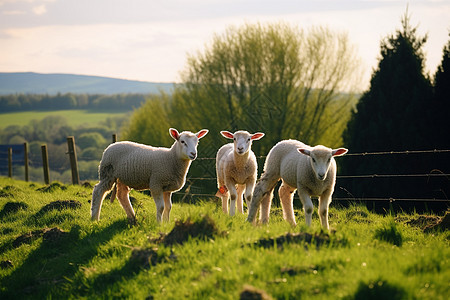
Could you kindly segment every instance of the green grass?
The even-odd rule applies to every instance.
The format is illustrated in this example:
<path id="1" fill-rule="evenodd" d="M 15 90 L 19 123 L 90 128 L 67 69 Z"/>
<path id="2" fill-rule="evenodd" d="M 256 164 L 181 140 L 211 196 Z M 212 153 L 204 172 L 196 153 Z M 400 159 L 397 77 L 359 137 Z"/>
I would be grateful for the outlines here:
<path id="1" fill-rule="evenodd" d="M 60 110 L 56 111 L 30 111 L 22 112 L 0 113 L 0 128 L 5 128 L 9 126 L 14 125 L 23 126 L 28 124 L 32 120 L 40 120 L 48 116 L 52 116 L 52 115 L 65 117 L 67 120 L 69 126 L 76 127 L 87 124 L 92 125 L 98 124 L 104 121 L 110 117 L 124 116 L 128 112 L 118 111 L 105 112 L 101 112 L 86 110 Z"/>
<path id="2" fill-rule="evenodd" d="M 138 225 L 131 227 L 127 224 L 125 213 L 117 202 L 104 201 L 100 222 L 91 222 L 89 217 L 91 188 L 78 186 L 55 186 L 47 192 L 37 190 L 43 186 L 0 177 L 0 299 L 109 299 L 113 298 L 140 299 L 238 299 L 241 292 L 249 286 L 264 292 L 275 299 L 447 299 L 450 295 L 450 235 L 448 231 L 435 230 L 428 233 L 406 223 L 419 217 L 415 215 L 380 216 L 372 213 L 363 207 L 340 208 L 333 202 L 330 212 L 330 226 L 334 229 L 328 234 L 321 232 L 317 214 L 313 216 L 312 228 L 306 228 L 302 212 L 296 210 L 299 226 L 293 228 L 283 220 L 280 208 L 272 207 L 270 225 L 249 225 L 242 214 L 232 217 L 224 215 L 219 204 L 210 198 L 196 205 L 174 203 L 170 222 L 160 225 L 155 221 L 155 203 L 145 195 L 132 190 Z M 208 215 L 216 227 L 212 236 L 200 236 L 209 232 L 207 228 L 199 231 L 200 237 L 191 237 L 182 244 L 163 244 L 164 235 L 183 226 L 181 221 L 189 219 L 191 223 L 204 225 Z M 261 239 L 269 240 L 287 234 L 313 234 L 313 242 L 284 243 L 280 245 L 265 243 L 266 247 L 262 247 Z M 19 245 L 16 239 L 26 233 L 56 227 L 67 233 L 59 237 L 47 238 L 34 234 L 36 238 Z M 72 200 L 82 203 L 80 207 L 58 209 L 49 202 Z M 315 241 L 327 237 L 329 242 L 316 246 Z M 12 267 L 6 265 L 8 260 L 12 262 Z"/>

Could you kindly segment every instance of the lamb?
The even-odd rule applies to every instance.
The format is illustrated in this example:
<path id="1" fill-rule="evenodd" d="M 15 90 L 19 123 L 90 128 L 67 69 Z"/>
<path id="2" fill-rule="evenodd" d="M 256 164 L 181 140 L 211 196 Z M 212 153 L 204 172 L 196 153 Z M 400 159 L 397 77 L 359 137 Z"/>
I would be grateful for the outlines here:
<path id="1" fill-rule="evenodd" d="M 304 209 L 306 225 L 310 227 L 313 209 L 313 204 L 311 200 L 311 196 L 319 196 L 319 215 L 322 226 L 329 230 L 328 215 L 328 209 L 334 189 L 337 169 L 335 159 L 332 157 L 344 155 L 348 150 L 344 148 L 332 149 L 320 145 L 313 147 L 308 146 L 301 142 L 294 140 L 285 140 L 276 144 L 270 151 L 266 159 L 264 167 L 264 171 L 254 190 L 253 199 L 249 211 L 247 221 L 254 222 L 255 217 L 259 208 L 261 209 L 260 216 L 260 220 L 264 223 L 269 222 L 269 213 L 275 185 L 281 179 L 282 183 L 278 191 L 282 206 L 283 214 L 283 218 L 288 221 L 291 225 L 296 226 L 293 209 L 293 194 L 296 188 Z"/>
<path id="2" fill-rule="evenodd" d="M 265 134 L 260 132 L 252 134 L 246 131 L 236 131 L 234 134 L 227 131 L 220 131 L 221 135 L 229 139 L 233 139 L 235 143 L 230 143 L 223 146 L 218 150 L 216 158 L 216 163 L 217 181 L 219 190 L 215 196 L 222 198 L 222 208 L 224 213 L 228 214 L 228 198 L 231 197 L 229 214 L 234 217 L 236 206 L 236 198 L 239 213 L 243 213 L 243 203 L 242 198 L 245 188 L 245 200 L 249 208 L 257 176 L 257 164 L 256 157 L 251 149 L 252 141 L 261 139 Z"/>
<path id="3" fill-rule="evenodd" d="M 168 222 L 172 205 L 171 200 L 171 194 L 181 189 L 185 185 L 186 176 L 192 160 L 196 160 L 198 141 L 209 132 L 206 128 L 194 134 L 188 131 L 180 132 L 173 128 L 169 128 L 169 134 L 175 141 L 170 148 L 156 147 L 125 141 L 112 144 L 105 149 L 99 167 L 99 183 L 95 185 L 92 196 L 91 209 L 91 219 L 99 221 L 101 206 L 107 192 L 114 188 L 112 202 L 116 194 L 127 215 L 129 222 L 135 224 L 135 214 L 129 199 L 129 193 L 131 188 L 138 190 L 150 189 L 156 205 L 156 218 L 159 223 L 163 219 Z"/>

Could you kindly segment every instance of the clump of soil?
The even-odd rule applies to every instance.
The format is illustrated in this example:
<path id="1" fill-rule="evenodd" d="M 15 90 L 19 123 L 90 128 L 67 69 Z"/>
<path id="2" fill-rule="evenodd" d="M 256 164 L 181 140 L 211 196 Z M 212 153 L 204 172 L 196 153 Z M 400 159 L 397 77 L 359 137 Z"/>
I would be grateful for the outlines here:
<path id="1" fill-rule="evenodd" d="M 14 197 L 14 196 L 13 192 L 18 190 L 18 189 L 12 186 L 6 186 L 2 189 L 0 189 L 0 198 Z"/>
<path id="2" fill-rule="evenodd" d="M 88 181 L 84 181 L 81 185 L 82 187 L 89 188 L 93 188 L 92 184 Z"/>
<path id="3" fill-rule="evenodd" d="M 43 236 L 43 240 L 49 242 L 55 242 L 59 241 L 62 237 L 68 234 L 68 232 L 66 232 L 56 227 L 49 229 L 44 229 Z"/>
<path id="4" fill-rule="evenodd" d="M 450 227 L 450 213 L 448 210 L 445 215 L 436 223 L 431 225 L 424 228 L 424 232 L 428 232 L 436 229 L 446 231 L 444 230 L 448 230 Z"/>
<path id="5" fill-rule="evenodd" d="M 3 260 L 5 261 L 1 261 L 0 264 L 0 268 L 3 269 L 8 269 L 13 267 L 14 266 L 11 260 Z"/>
<path id="6" fill-rule="evenodd" d="M 189 218 L 183 221 L 177 220 L 174 227 L 167 235 L 162 235 L 158 241 L 165 245 L 182 244 L 190 238 L 208 239 L 212 239 L 216 236 L 222 236 L 226 235 L 226 232 L 220 232 L 217 227 L 213 219 L 208 216 L 203 216 L 200 220 L 193 221 Z"/>
<path id="7" fill-rule="evenodd" d="M 240 294 L 239 299 L 242 300 L 269 300 L 273 299 L 268 293 L 263 290 L 261 290 L 249 285 L 245 285 L 243 289 Z"/>
<path id="8" fill-rule="evenodd" d="M 57 190 L 66 190 L 67 188 L 66 186 L 58 182 L 54 182 L 50 184 L 50 185 L 42 187 L 43 188 L 38 188 L 37 191 L 44 192 L 53 192 Z"/>
<path id="9" fill-rule="evenodd" d="M 29 244 L 35 240 L 36 240 L 41 237 L 43 237 L 45 241 L 53 242 L 59 240 L 60 238 L 68 233 L 63 231 L 56 227 L 54 228 L 46 228 L 29 232 L 22 235 L 16 238 L 12 243 L 13 247 L 17 248 L 23 244 Z"/>
<path id="10" fill-rule="evenodd" d="M 316 234 L 312 234 L 304 232 L 300 233 L 287 233 L 278 237 L 261 239 L 253 244 L 257 246 L 265 248 L 272 248 L 275 244 L 281 250 L 285 244 L 301 244 L 305 243 L 319 247 L 324 244 L 328 245 L 330 242 L 330 236 L 325 233 Z"/>
<path id="11" fill-rule="evenodd" d="M 3 208 L 0 212 L 0 218 L 2 218 L 7 215 L 13 213 L 15 213 L 20 210 L 25 210 L 29 207 L 28 206 L 26 203 L 22 202 L 9 202 L 5 204 Z"/>
<path id="12" fill-rule="evenodd" d="M 37 215 L 39 215 L 52 210 L 58 210 L 60 211 L 64 209 L 80 209 L 82 205 L 81 202 L 74 200 L 58 200 L 50 203 L 41 208 Z"/>
<path id="13" fill-rule="evenodd" d="M 405 223 L 411 226 L 418 227 L 424 231 L 425 232 L 429 232 L 436 229 L 443 230 L 448 230 L 450 227 L 450 211 L 447 211 L 445 215 L 446 216 L 441 217 L 435 216 L 431 216 L 421 215 L 414 219 L 412 219 Z"/>
<path id="14" fill-rule="evenodd" d="M 137 265 L 142 267 L 146 269 L 150 269 L 150 266 L 154 266 L 161 262 L 162 258 L 158 256 L 158 248 L 134 248 L 132 251 L 131 258 L 130 256 L 130 261 L 133 265 Z"/>

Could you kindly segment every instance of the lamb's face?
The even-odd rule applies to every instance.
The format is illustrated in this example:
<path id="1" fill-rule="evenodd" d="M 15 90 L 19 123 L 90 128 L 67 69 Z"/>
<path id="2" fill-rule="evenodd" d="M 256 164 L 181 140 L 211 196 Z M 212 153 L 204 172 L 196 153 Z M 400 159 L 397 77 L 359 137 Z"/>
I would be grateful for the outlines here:
<path id="1" fill-rule="evenodd" d="M 194 134 L 185 132 L 180 135 L 180 137 L 178 141 L 180 145 L 180 153 L 183 159 L 186 159 L 195 160 L 197 156 L 197 147 L 199 139 L 198 139 Z"/>
<path id="2" fill-rule="evenodd" d="M 313 170 L 318 180 L 322 181 L 326 179 L 331 162 L 332 158 L 332 154 L 331 149 L 321 148 L 313 148 L 313 149 L 310 153 L 310 162 Z"/>
<path id="3" fill-rule="evenodd" d="M 243 155 L 245 154 L 251 149 L 252 141 L 261 139 L 264 135 L 264 133 L 260 133 L 250 134 L 249 132 L 245 131 L 238 131 L 233 134 L 227 131 L 221 131 L 222 136 L 227 137 L 225 138 L 233 139 L 234 145 L 234 149 L 235 153 L 239 155 Z"/>
<path id="4" fill-rule="evenodd" d="M 327 177 L 328 172 L 333 159 L 333 156 L 337 156 L 344 155 L 348 150 L 344 148 L 334 149 L 335 150 L 320 145 L 314 147 L 310 149 L 299 148 L 298 151 L 303 154 L 309 156 L 309 161 L 317 179 L 323 182 Z"/>
<path id="5" fill-rule="evenodd" d="M 177 141 L 176 146 L 178 149 L 178 153 L 181 159 L 188 160 L 195 160 L 197 156 L 197 146 L 200 138 L 204 137 L 208 132 L 208 130 L 204 129 L 200 131 L 195 134 L 189 131 L 185 131 L 180 134 L 176 129 L 171 128 L 169 131 L 171 136 Z"/>
<path id="6" fill-rule="evenodd" d="M 234 151 L 239 155 L 243 155 L 248 152 L 251 148 L 252 140 L 251 141 L 251 136 L 248 132 L 244 131 L 239 131 L 235 132 L 233 137 L 234 145 Z"/>

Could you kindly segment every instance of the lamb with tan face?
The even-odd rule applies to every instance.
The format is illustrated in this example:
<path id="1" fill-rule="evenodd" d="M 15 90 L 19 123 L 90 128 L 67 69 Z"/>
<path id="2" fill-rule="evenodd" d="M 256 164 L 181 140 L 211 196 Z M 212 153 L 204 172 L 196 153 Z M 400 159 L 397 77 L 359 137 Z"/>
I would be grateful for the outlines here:
<path id="1" fill-rule="evenodd" d="M 299 141 L 293 140 L 285 140 L 276 144 L 270 151 L 265 161 L 264 172 L 261 177 L 255 188 L 247 220 L 250 222 L 254 222 L 258 210 L 260 209 L 260 219 L 263 223 L 267 223 L 269 219 L 270 208 L 273 195 L 273 191 L 277 182 L 281 179 L 282 183 L 278 191 L 282 206 L 284 219 L 294 226 L 296 225 L 293 208 L 293 194 L 296 190 L 302 203 L 305 215 L 305 221 L 308 226 L 311 225 L 313 206 L 311 199 L 312 195 L 319 197 L 319 215 L 321 223 L 324 228 L 329 229 L 328 216 L 328 209 L 334 189 L 337 169 L 334 157 L 344 155 L 348 150 L 344 148 L 334 149 L 319 145 L 314 147 L 309 146 Z"/>

